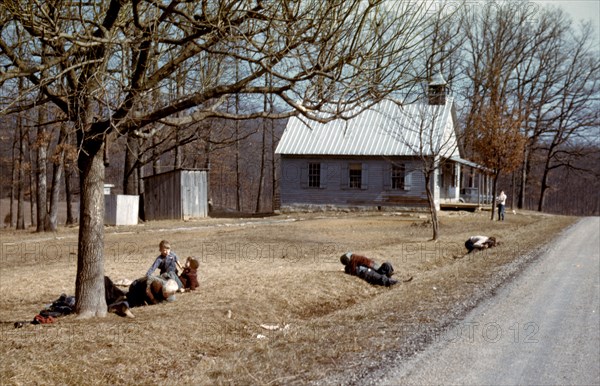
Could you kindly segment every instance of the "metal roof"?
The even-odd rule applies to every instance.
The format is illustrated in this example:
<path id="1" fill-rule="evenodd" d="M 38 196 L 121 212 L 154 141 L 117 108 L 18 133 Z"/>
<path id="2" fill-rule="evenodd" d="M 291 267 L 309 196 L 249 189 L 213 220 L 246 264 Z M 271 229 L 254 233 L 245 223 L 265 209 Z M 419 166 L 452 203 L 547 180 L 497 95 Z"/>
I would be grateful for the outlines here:
<path id="1" fill-rule="evenodd" d="M 366 110 L 349 120 L 338 119 L 324 124 L 301 117 L 291 117 L 276 150 L 276 154 L 293 155 L 350 155 L 373 156 L 404 156 L 437 155 L 447 158 L 460 156 L 458 148 L 451 110 L 452 106 L 452 98 L 448 97 L 444 105 L 430 105 L 423 101 L 405 105 L 401 105 L 391 100 L 385 100 Z"/>
<path id="2" fill-rule="evenodd" d="M 470 167 L 491 172 L 492 170 L 476 163 L 459 157 L 454 156 L 450 158 L 450 160 Z"/>

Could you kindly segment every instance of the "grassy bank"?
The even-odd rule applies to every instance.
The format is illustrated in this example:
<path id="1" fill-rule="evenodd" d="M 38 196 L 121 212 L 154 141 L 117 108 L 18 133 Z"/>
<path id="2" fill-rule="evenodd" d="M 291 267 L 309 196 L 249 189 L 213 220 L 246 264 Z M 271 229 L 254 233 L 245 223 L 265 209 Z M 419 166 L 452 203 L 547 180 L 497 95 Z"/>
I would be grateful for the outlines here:
<path id="1" fill-rule="evenodd" d="M 475 304 L 490 288 L 490 283 L 505 280 L 507 265 L 544 244 L 577 219 L 526 212 L 507 216 L 507 222 L 490 222 L 488 213 L 449 212 L 441 215 L 441 240 L 433 243 L 426 218 L 389 213 L 281 215 L 264 219 L 210 219 L 188 222 L 152 222 L 133 227 L 106 227 L 105 272 L 114 280 L 142 277 L 158 253 L 159 240 L 168 239 L 181 260 L 190 255 L 200 257 L 199 291 L 177 295 L 176 302 L 133 309 L 136 319 L 124 319 L 112 314 L 102 319 L 82 321 L 68 315 L 54 324 L 13 329 L 14 320 L 31 320 L 40 309 L 63 293 L 74 294 L 76 262 L 77 229 L 62 228 L 55 234 L 36 234 L 29 231 L 2 231 L 2 264 L 0 270 L 0 317 L 2 331 L 0 376 L 4 384 L 40 383 L 49 384 L 294 384 L 335 378 L 337 369 L 352 372 L 374 369 L 379 365 L 373 358 L 409 355 L 427 341 L 410 338 L 431 334 Z M 413 277 L 412 281 L 389 288 L 375 287 L 342 272 L 338 257 L 348 250 L 392 263 L 399 279 Z M 503 244 L 496 248 L 465 256 L 464 241 L 473 234 L 495 235 Z"/>

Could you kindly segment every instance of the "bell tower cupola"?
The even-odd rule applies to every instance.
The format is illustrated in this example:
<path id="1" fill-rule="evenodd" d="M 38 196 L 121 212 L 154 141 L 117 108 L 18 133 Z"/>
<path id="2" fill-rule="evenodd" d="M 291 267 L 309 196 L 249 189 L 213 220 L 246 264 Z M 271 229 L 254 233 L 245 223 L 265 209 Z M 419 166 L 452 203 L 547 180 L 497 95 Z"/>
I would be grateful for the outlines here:
<path id="1" fill-rule="evenodd" d="M 437 72 L 432 78 L 428 85 L 428 101 L 430 105 L 443 105 L 446 103 L 447 89 L 447 84 L 441 73 Z"/>

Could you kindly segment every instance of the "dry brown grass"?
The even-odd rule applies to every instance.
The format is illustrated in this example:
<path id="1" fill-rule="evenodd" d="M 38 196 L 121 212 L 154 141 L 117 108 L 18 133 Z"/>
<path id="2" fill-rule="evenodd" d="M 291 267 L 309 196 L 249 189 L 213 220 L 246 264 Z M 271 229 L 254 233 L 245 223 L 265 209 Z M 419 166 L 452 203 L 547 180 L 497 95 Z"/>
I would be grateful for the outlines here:
<path id="1" fill-rule="evenodd" d="M 3 231 L 0 276 L 1 365 L 0 376 L 3 384 L 301 384 L 309 382 L 339 382 L 338 369 L 353 373 L 374 370 L 379 359 L 411 354 L 427 341 L 427 337 L 456 318 L 488 294 L 511 271 L 504 269 L 516 259 L 552 238 L 575 218 L 527 213 L 507 216 L 506 223 L 491 222 L 486 214 L 444 213 L 441 218 L 442 239 L 436 243 L 429 241 L 431 231 L 422 218 L 378 213 L 285 215 L 261 219 L 211 219 L 187 222 L 153 222 L 134 227 L 106 227 L 105 272 L 113 279 L 141 277 L 152 262 L 161 239 L 168 239 L 181 259 L 191 254 L 200 257 L 199 291 L 178 295 L 175 302 L 134 309 L 135 319 L 121 318 L 112 314 L 103 319 L 79 320 L 71 316 L 59 319 L 56 324 L 13 329 L 13 321 L 30 320 L 40 309 L 63 293 L 74 294 L 77 230 L 62 228 L 55 234 L 37 234 L 30 231 Z M 413 281 L 390 288 L 375 287 L 342 273 L 338 257 L 345 251 L 359 252 L 379 260 L 389 260 L 396 269 L 398 278 L 413 276 Z M 504 243 L 496 248 L 462 258 L 465 238 L 474 234 L 494 235 Z M 270 332 L 259 325 L 279 325 L 283 329 Z"/>

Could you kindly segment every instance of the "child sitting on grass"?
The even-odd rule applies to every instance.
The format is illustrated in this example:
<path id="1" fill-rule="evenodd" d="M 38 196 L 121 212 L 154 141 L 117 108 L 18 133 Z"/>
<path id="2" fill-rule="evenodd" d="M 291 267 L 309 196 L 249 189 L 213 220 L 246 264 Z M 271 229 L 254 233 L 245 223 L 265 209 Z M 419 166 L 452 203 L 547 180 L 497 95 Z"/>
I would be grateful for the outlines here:
<path id="1" fill-rule="evenodd" d="M 195 290 L 199 285 L 197 277 L 197 270 L 199 266 L 198 260 L 190 256 L 188 257 L 184 266 L 184 270 L 179 277 L 184 289 L 191 290 Z"/>
<path id="2" fill-rule="evenodd" d="M 171 251 L 170 243 L 166 240 L 162 240 L 159 244 L 160 255 L 155 260 L 153 264 L 147 272 L 145 277 L 152 277 L 156 269 L 160 269 L 160 277 L 166 280 L 171 279 L 176 281 L 181 290 L 183 286 L 178 277 L 177 273 L 177 269 L 184 269 L 179 262 L 177 255 Z"/>

